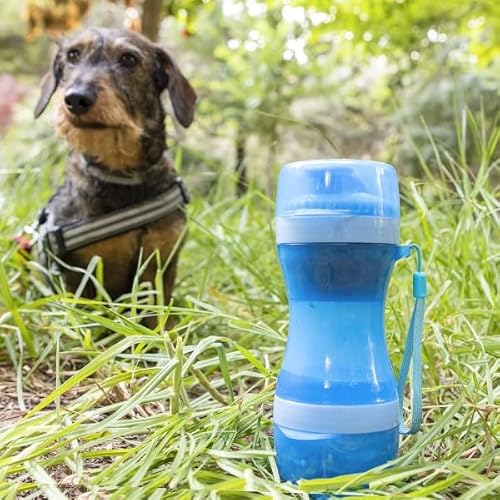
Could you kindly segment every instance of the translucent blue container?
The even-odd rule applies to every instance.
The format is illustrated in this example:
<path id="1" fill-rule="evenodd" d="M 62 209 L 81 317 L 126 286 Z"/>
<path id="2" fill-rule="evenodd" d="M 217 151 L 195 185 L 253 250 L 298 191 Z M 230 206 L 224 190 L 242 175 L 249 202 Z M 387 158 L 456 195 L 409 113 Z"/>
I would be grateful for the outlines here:
<path id="1" fill-rule="evenodd" d="M 361 472 L 395 458 L 398 448 L 399 405 L 396 382 L 385 342 L 384 325 L 385 300 L 389 281 L 395 261 L 409 254 L 409 248 L 399 246 L 399 193 L 396 173 L 393 167 L 379 162 L 347 160 L 321 160 L 287 164 L 280 171 L 277 199 L 277 240 L 279 257 L 287 288 L 290 313 L 289 336 L 284 360 L 278 379 L 274 408 L 274 433 L 278 467 L 283 480 L 297 480 Z"/>

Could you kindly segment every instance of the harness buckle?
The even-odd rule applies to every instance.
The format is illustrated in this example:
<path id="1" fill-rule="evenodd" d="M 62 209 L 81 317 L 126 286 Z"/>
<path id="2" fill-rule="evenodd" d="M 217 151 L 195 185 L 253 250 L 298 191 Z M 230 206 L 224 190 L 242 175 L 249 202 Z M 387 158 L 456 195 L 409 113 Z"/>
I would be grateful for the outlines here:
<path id="1" fill-rule="evenodd" d="M 45 236 L 47 245 L 51 252 L 58 257 L 61 257 L 66 254 L 67 251 L 64 239 L 63 231 L 61 227 L 56 227 L 46 232 Z"/>
<path id="2" fill-rule="evenodd" d="M 179 175 L 174 181 L 174 185 L 176 184 L 179 188 L 181 192 L 182 197 L 185 204 L 189 204 L 190 202 L 190 197 L 187 191 L 187 189 L 182 178 Z"/>

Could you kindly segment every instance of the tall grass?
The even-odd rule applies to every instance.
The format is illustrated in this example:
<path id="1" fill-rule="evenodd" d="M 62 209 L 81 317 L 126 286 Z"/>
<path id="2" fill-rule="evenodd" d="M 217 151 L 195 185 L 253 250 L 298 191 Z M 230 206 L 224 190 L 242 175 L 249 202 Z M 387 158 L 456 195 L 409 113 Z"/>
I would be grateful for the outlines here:
<path id="1" fill-rule="evenodd" d="M 499 129 L 482 130 L 482 121 L 464 113 L 459 122 L 460 149 L 455 155 L 434 144 L 435 168 L 422 160 L 425 179 L 402 178 L 402 239 L 422 244 L 429 287 L 424 346 L 424 421 L 421 433 L 404 439 L 398 460 L 360 475 L 303 481 L 296 485 L 280 483 L 273 452 L 271 408 L 275 382 L 285 346 L 287 326 L 286 296 L 275 250 L 272 202 L 254 189 L 239 201 L 219 188 L 207 199 L 195 198 L 190 207 L 190 235 L 181 257 L 175 303 L 159 307 L 152 305 L 153 288 L 137 286 L 119 301 L 92 301 L 47 289 L 38 267 L 15 252 L 10 237 L 18 227 L 31 220 L 48 195 L 62 164 L 59 148 L 47 139 L 37 158 L 28 159 L 28 165 L 4 173 L 1 245 L 5 255 L 0 262 L 0 357 L 16 371 L 19 404 L 25 416 L 0 428 L 0 497 L 12 499 L 21 496 L 61 498 L 87 493 L 87 498 L 290 498 L 306 498 L 310 492 L 327 491 L 360 497 L 429 498 L 492 498 L 500 494 L 498 439 L 499 290 L 499 163 L 493 156 L 499 140 Z M 410 289 L 412 262 L 398 264 L 392 279 L 386 313 L 388 345 L 395 366 L 399 366 L 412 304 Z M 47 393 L 35 406 L 24 403 L 24 391 L 32 391 L 42 373 L 49 380 Z M 149 330 L 138 321 L 146 314 L 157 314 L 161 324 L 156 330 Z M 470 146 L 479 150 L 481 163 L 468 166 L 465 152 Z M 465 144 L 465 130 L 473 131 L 474 145 Z M 169 316 L 177 318 L 173 329 L 163 328 Z"/>

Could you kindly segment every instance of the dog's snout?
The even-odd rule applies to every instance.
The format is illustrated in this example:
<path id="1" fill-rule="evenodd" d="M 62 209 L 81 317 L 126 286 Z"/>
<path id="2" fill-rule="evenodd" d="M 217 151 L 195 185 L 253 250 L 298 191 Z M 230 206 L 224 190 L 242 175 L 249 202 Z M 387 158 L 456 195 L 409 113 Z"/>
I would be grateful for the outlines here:
<path id="1" fill-rule="evenodd" d="M 70 112 L 76 115 L 82 115 L 88 112 L 96 102 L 97 96 L 93 90 L 87 87 L 71 87 L 65 94 L 64 100 L 67 108 Z"/>

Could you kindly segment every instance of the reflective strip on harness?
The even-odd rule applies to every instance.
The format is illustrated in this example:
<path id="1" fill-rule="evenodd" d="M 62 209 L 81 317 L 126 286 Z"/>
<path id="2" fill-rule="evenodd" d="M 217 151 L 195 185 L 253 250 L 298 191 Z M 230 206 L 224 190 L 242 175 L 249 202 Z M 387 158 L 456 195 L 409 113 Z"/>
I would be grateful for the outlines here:
<path id="1" fill-rule="evenodd" d="M 56 256 L 61 257 L 66 253 L 90 244 L 145 225 L 153 222 L 181 207 L 189 201 L 188 197 L 181 179 L 179 177 L 172 186 L 160 196 L 156 198 L 131 207 L 115 211 L 109 214 L 96 217 L 86 221 L 59 227 L 47 227 L 43 238 L 50 249 Z"/>

